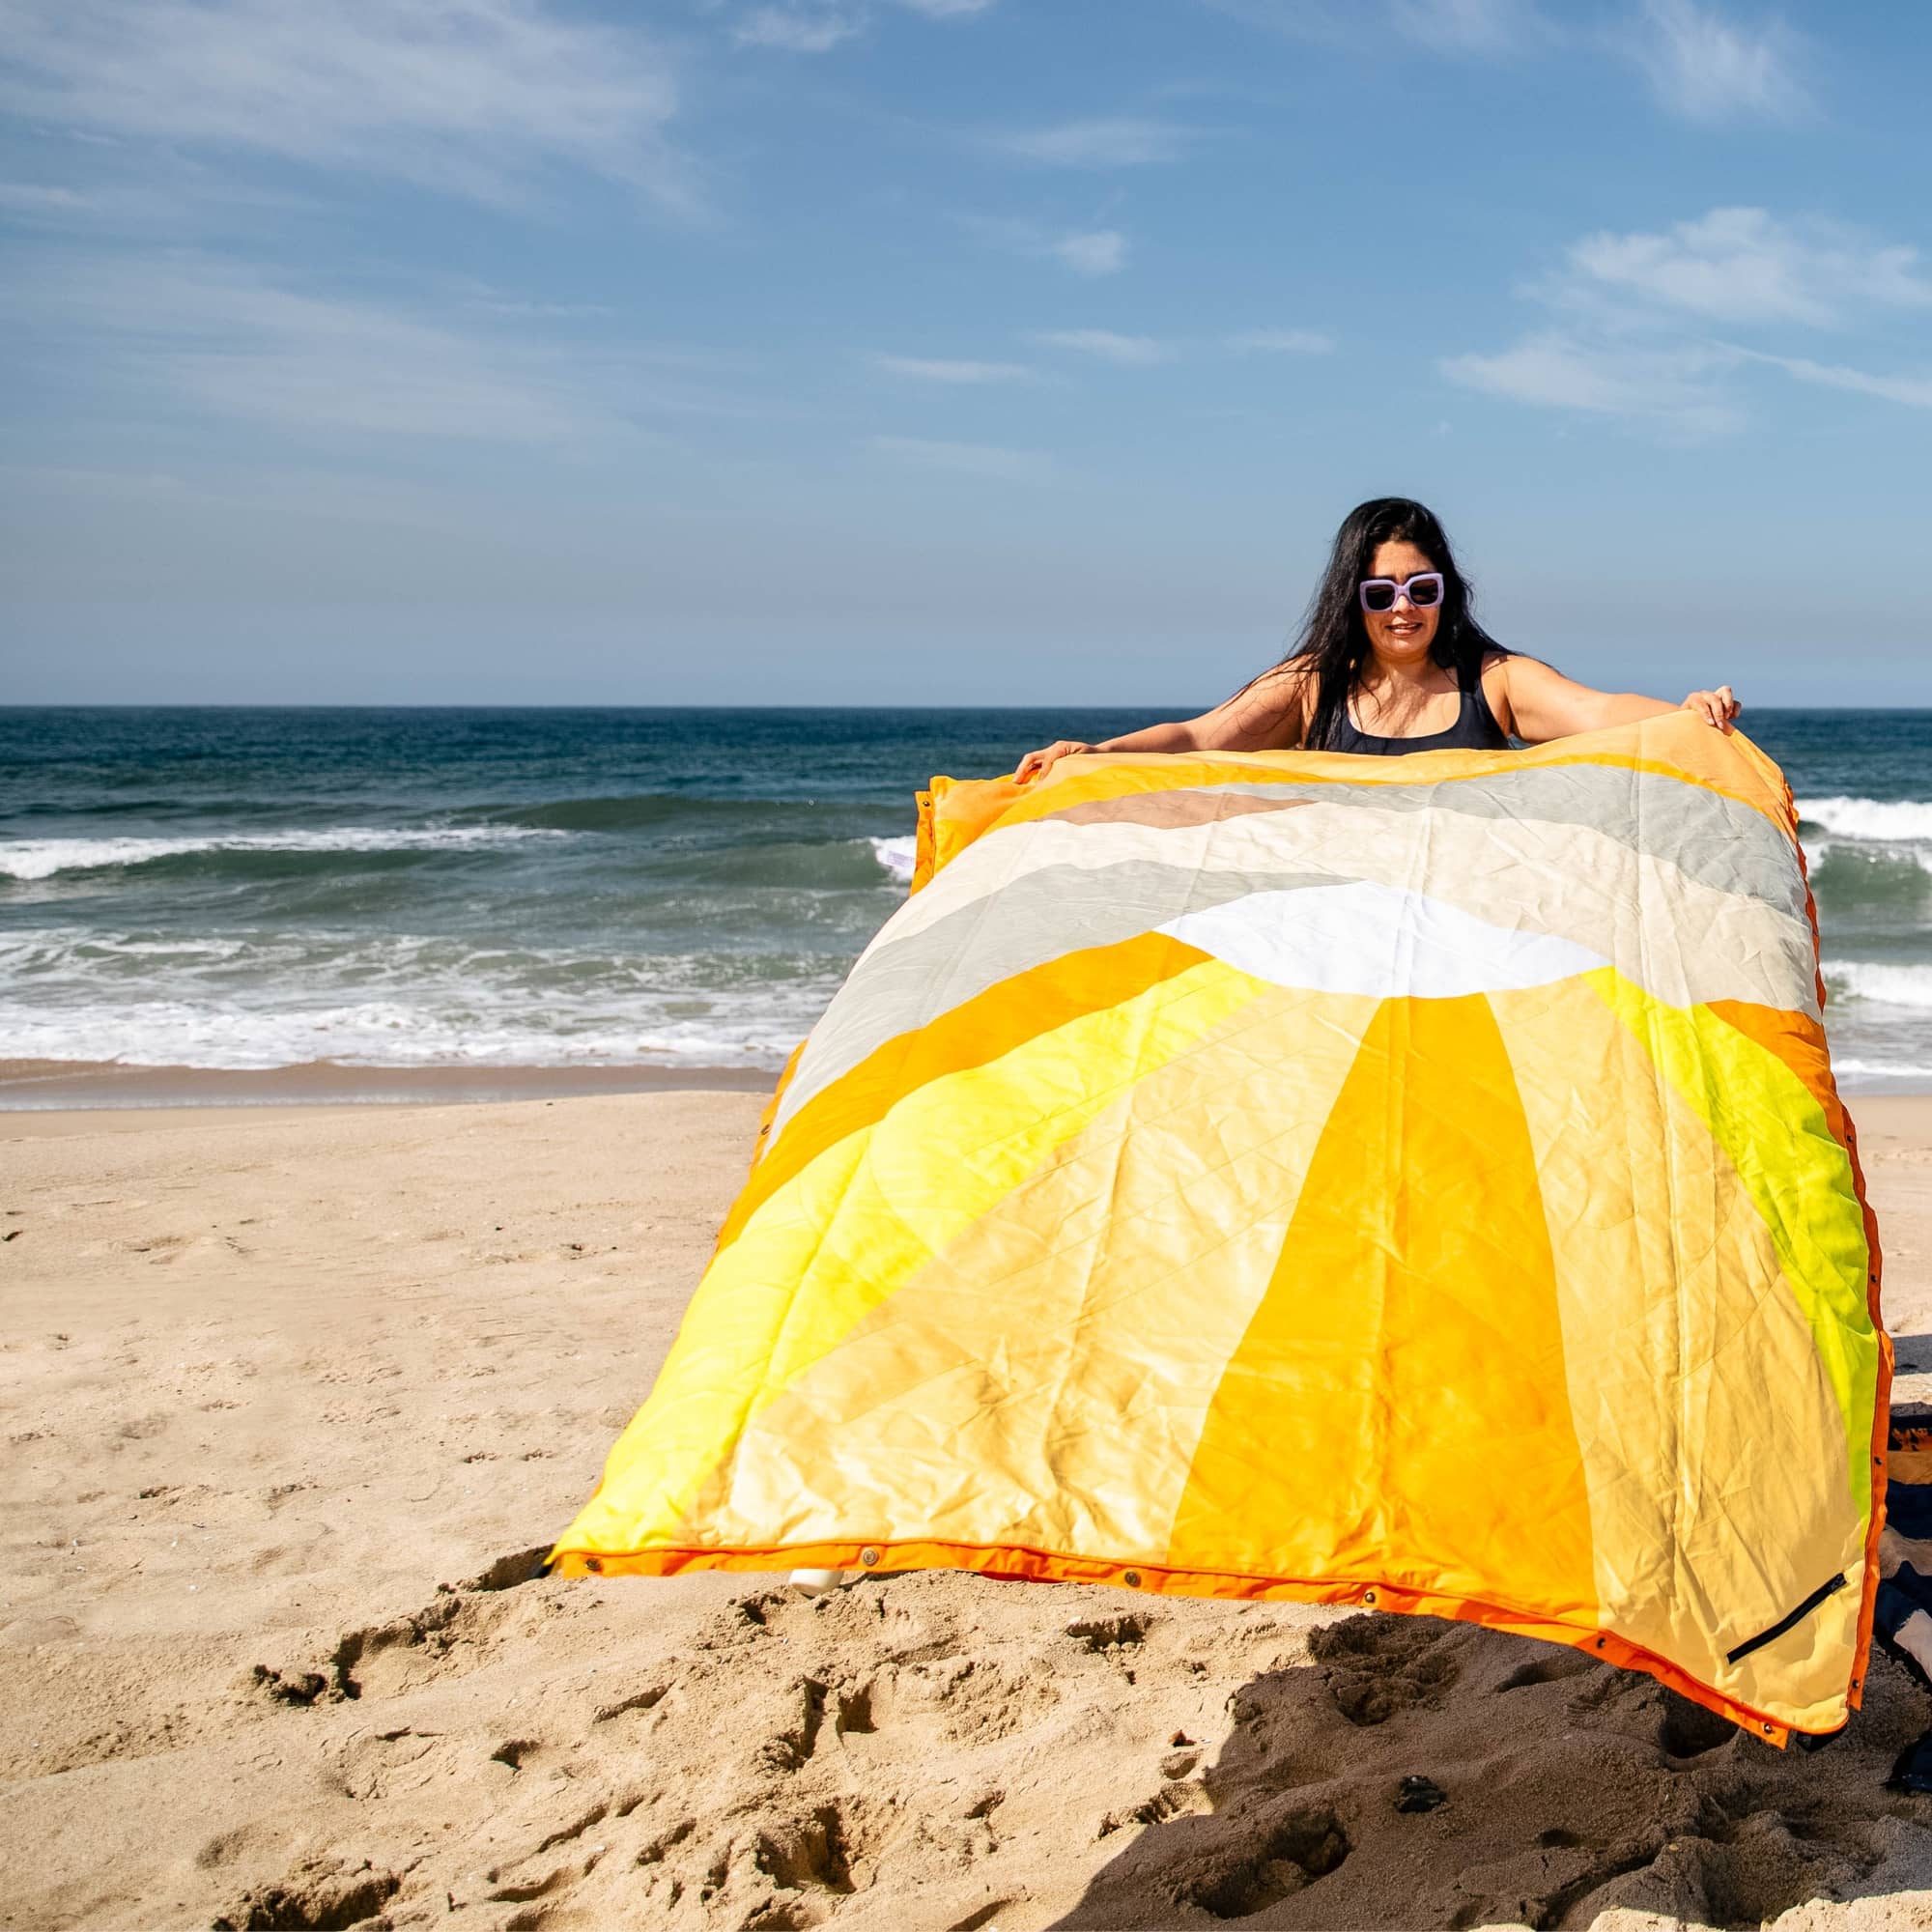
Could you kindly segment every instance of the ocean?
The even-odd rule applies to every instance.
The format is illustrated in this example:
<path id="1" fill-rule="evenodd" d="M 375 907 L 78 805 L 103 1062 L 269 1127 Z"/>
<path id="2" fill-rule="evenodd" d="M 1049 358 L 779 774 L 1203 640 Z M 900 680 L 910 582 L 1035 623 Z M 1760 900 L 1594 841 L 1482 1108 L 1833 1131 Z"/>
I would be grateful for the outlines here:
<path id="1" fill-rule="evenodd" d="M 991 776 L 1056 736 L 1103 737 L 1146 723 L 1158 712 L 890 709 L 0 709 L 0 1060 L 236 1069 L 331 1062 L 361 1068 L 501 1067 L 777 1070 L 867 942 L 904 896 L 912 864 L 913 794 L 934 774 Z M 1823 937 L 1833 1060 L 1847 1091 L 1932 1089 L 1932 712 L 1749 712 L 1745 727 L 1784 768 L 1800 802 Z"/>

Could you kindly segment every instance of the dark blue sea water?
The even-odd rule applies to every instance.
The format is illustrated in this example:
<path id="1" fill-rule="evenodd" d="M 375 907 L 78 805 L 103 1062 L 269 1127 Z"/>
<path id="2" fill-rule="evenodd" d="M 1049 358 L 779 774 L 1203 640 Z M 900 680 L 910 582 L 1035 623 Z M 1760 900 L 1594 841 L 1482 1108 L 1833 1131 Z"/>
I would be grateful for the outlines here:
<path id="1" fill-rule="evenodd" d="M 0 1058 L 245 1068 L 327 1061 L 374 1066 L 634 1065 L 776 1067 L 811 1024 L 850 963 L 906 891 L 916 791 L 937 771 L 964 778 L 1009 771 L 1021 752 L 1063 734 L 1094 739 L 1149 722 L 1151 713 L 1036 711 L 216 709 L 0 709 Z M 1802 804 L 1824 935 L 1834 1051 L 1847 1086 L 1932 1085 L 1932 712 L 1751 713 L 1747 728 L 1784 766 Z"/>

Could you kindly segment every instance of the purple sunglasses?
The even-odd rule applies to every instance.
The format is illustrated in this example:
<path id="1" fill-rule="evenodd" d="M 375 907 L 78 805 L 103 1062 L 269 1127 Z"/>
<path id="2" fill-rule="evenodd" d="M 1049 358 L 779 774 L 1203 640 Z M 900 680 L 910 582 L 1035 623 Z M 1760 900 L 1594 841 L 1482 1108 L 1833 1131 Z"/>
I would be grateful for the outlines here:
<path id="1" fill-rule="evenodd" d="M 1391 611 L 1400 596 L 1406 595 L 1412 607 L 1419 610 L 1436 607 L 1443 601 L 1444 580 L 1442 573 L 1433 571 L 1416 574 L 1399 582 L 1392 578 L 1371 578 L 1360 582 L 1358 593 L 1361 607 L 1365 611 L 1380 613 Z"/>

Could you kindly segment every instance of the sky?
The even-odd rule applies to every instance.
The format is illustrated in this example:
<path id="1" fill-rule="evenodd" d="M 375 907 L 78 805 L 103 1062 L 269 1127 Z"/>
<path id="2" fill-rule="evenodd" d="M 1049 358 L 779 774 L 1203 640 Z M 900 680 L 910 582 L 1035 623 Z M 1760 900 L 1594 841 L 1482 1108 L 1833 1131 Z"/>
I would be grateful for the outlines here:
<path id="1" fill-rule="evenodd" d="M 0 702 L 766 703 L 1207 707 L 1288 649 L 1341 517 L 1366 496 L 1414 495 L 1442 516 L 1492 632 L 1594 684 L 1670 696 L 1725 680 L 1761 704 L 1931 704 L 1926 476 L 1932 418 L 1931 7 L 1899 3 L 1763 9 L 1679 0 L 0 0 Z"/>

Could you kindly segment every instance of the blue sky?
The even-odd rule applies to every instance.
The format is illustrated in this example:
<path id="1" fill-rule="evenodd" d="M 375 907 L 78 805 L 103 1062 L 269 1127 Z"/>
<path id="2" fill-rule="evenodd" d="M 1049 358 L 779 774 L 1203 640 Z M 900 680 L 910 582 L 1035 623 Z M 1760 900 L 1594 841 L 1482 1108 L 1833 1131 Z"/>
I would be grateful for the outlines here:
<path id="1" fill-rule="evenodd" d="M 1415 494 L 1443 514 L 1497 635 L 1596 683 L 1676 695 L 1723 678 L 1762 702 L 1932 702 L 1924 535 L 1932 382 L 1930 10 L 1916 4 L 1761 11 L 1691 0 L 665 0 L 623 7 L 490 0 L 0 0 L 0 563 L 6 582 L 0 700 L 1208 704 L 1284 649 L 1342 513 L 1364 495 Z"/>

